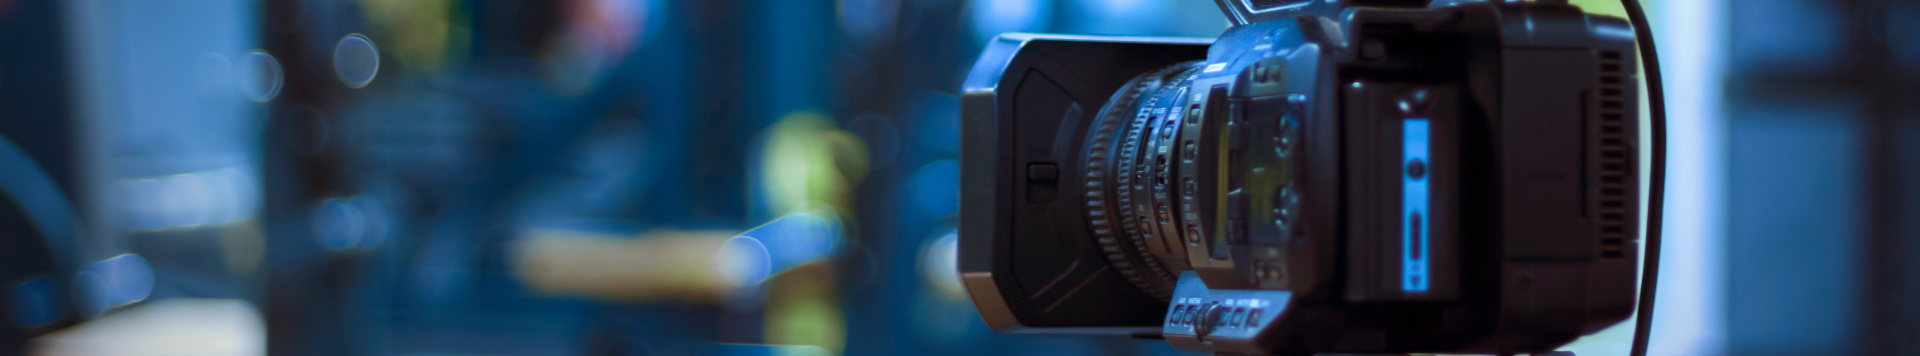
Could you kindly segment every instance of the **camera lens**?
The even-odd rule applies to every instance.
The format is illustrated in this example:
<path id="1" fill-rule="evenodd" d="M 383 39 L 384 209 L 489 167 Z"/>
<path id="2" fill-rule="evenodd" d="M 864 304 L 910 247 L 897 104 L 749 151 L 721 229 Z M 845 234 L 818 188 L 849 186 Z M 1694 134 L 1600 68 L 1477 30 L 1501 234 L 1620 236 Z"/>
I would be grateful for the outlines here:
<path id="1" fill-rule="evenodd" d="M 1188 85 L 1201 73 L 1201 62 L 1185 62 L 1136 76 L 1113 95 L 1088 126 L 1084 150 L 1087 224 L 1113 268 L 1147 294 L 1169 300 L 1180 272 L 1193 269 L 1188 259 L 1188 249 L 1206 249 L 1208 258 L 1222 259 L 1231 238 L 1202 235 L 1210 233 L 1196 222 L 1214 220 L 1212 211 L 1184 211 L 1191 207 L 1212 206 L 1226 198 L 1205 181 L 1210 175 L 1195 174 L 1226 167 L 1203 151 L 1225 146 L 1205 142 L 1207 137 L 1224 137 L 1228 127 L 1250 124 L 1244 120 L 1228 118 L 1223 106 L 1225 91 L 1191 92 Z M 1250 137 L 1248 142 L 1270 143 L 1273 158 L 1286 163 L 1297 146 L 1298 121 L 1281 115 L 1259 123 L 1261 129 L 1241 131 L 1267 137 Z M 1271 209 L 1272 224 L 1283 240 L 1299 214 L 1298 192 L 1281 177 L 1282 186 L 1272 187 L 1273 199 L 1241 209 Z M 1265 169 L 1285 177 L 1292 176 L 1291 167 L 1231 167 L 1238 170 Z M 1205 129 L 1219 132 L 1185 132 Z"/>
<path id="2" fill-rule="evenodd" d="M 1180 272 L 1194 269 L 1188 258 L 1188 249 L 1206 249 L 1201 258 L 1226 259 L 1231 245 L 1247 243 L 1250 234 L 1258 234 L 1267 243 L 1289 243 L 1300 214 L 1300 192 L 1293 182 L 1299 173 L 1292 163 L 1299 143 L 1300 121 L 1289 114 L 1232 119 L 1233 110 L 1225 110 L 1227 91 L 1217 88 L 1198 93 L 1188 87 L 1201 72 L 1201 62 L 1186 62 L 1148 72 L 1132 79 L 1111 97 L 1085 130 L 1084 158 L 1085 202 L 1088 226 L 1113 268 L 1147 294 L 1169 300 Z M 1272 211 L 1253 219 L 1274 227 L 1248 232 L 1243 224 L 1237 236 L 1206 230 L 1202 225 L 1217 218 L 1211 208 L 1223 200 L 1247 205 L 1232 207 L 1241 211 Z M 1255 146 L 1237 149 L 1230 154 L 1209 155 L 1207 150 L 1225 149 L 1225 140 L 1210 143 L 1206 138 L 1226 138 L 1233 127 L 1253 125 L 1237 132 L 1258 136 L 1239 139 Z M 1256 201 L 1226 199 L 1227 189 L 1239 192 L 1242 187 L 1228 183 L 1228 175 L 1238 175 L 1239 184 L 1255 184 L 1242 193 L 1273 197 Z M 1250 172 L 1264 172 L 1258 180 L 1246 180 Z M 1218 185 L 1208 184 L 1210 177 L 1219 177 Z M 1259 159 L 1240 157 L 1258 153 Z M 1219 176 L 1201 172 L 1220 172 Z"/>
<path id="3" fill-rule="evenodd" d="M 1156 70 L 1134 78 L 1111 97 L 1088 129 L 1089 136 L 1084 150 L 1087 209 L 1089 226 L 1112 266 L 1142 291 L 1161 299 L 1170 298 L 1178 272 L 1188 268 L 1181 258 L 1185 250 L 1177 227 L 1170 225 L 1175 219 L 1169 190 L 1178 188 L 1168 185 L 1178 152 L 1172 141 L 1181 127 L 1180 110 L 1152 110 L 1179 99 L 1176 94 L 1198 66 L 1198 62 L 1188 62 Z"/>

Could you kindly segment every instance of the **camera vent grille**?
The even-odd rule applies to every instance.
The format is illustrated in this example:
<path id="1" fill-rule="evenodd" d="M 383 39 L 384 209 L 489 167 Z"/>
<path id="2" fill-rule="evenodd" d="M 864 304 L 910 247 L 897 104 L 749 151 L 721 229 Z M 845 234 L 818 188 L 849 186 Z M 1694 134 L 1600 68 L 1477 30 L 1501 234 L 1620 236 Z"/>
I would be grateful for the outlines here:
<path id="1" fill-rule="evenodd" d="M 1637 153 L 1632 148 L 1630 135 L 1638 135 L 1635 123 L 1627 122 L 1629 106 L 1625 105 L 1626 83 L 1625 63 L 1619 51 L 1601 51 L 1596 58 L 1597 68 L 1598 99 L 1597 112 L 1599 120 L 1592 143 L 1599 148 L 1594 154 L 1596 161 L 1596 225 L 1600 259 L 1622 259 L 1629 253 L 1627 241 L 1631 241 L 1637 229 L 1633 214 L 1636 183 L 1635 174 Z"/>

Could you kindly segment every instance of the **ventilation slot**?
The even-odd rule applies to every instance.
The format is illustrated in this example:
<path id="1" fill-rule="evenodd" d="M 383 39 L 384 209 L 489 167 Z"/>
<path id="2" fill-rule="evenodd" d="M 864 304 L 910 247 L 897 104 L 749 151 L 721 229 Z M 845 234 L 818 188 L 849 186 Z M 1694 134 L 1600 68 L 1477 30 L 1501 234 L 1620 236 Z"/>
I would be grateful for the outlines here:
<path id="1" fill-rule="evenodd" d="M 1591 152 L 1596 183 L 1591 194 L 1596 194 L 1596 226 L 1600 259 L 1624 259 L 1633 248 L 1627 242 L 1635 240 L 1636 217 L 1629 208 L 1637 196 L 1635 182 L 1636 157 L 1631 135 L 1637 135 L 1637 122 L 1625 122 L 1630 115 L 1625 97 L 1629 93 L 1624 68 L 1632 63 L 1623 61 L 1624 57 L 1620 51 L 1601 51 L 1596 55 L 1598 101 L 1595 112 L 1600 119 L 1593 127 L 1597 133 L 1589 138 L 1596 149 Z"/>

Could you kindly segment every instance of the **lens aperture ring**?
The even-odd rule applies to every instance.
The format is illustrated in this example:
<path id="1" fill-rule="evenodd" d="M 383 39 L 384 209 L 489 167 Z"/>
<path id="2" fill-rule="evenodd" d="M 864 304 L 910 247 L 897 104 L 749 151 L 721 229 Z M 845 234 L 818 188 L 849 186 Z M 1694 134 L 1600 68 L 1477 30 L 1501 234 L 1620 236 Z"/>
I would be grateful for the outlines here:
<path id="1" fill-rule="evenodd" d="M 1141 156 L 1142 162 L 1136 174 L 1140 183 L 1135 188 L 1135 192 L 1147 209 L 1142 228 L 1154 232 L 1166 249 L 1180 256 L 1182 270 L 1189 268 L 1184 262 L 1187 247 L 1182 240 L 1182 234 L 1174 218 L 1179 208 L 1170 198 L 1173 187 L 1172 178 L 1178 165 L 1176 155 L 1178 151 L 1172 138 L 1177 137 L 1183 118 L 1182 106 L 1185 81 L 1192 77 L 1192 70 L 1180 75 L 1180 87 L 1173 88 L 1163 95 L 1166 99 L 1164 104 L 1156 102 L 1156 106 L 1164 105 L 1170 107 L 1154 109 L 1169 111 L 1162 120 L 1148 123 L 1141 139 L 1146 142 L 1147 150 Z"/>
<path id="2" fill-rule="evenodd" d="M 1106 177 L 1111 158 L 1110 152 L 1120 127 L 1133 106 L 1148 88 L 1145 77 L 1130 81 L 1110 99 L 1108 104 L 1102 108 L 1089 132 L 1090 140 L 1087 147 L 1084 177 L 1087 221 L 1111 266 L 1127 280 L 1149 294 L 1157 297 L 1162 293 L 1156 283 L 1149 283 L 1136 267 L 1140 264 L 1122 251 L 1126 248 L 1118 242 L 1113 221 L 1107 203 L 1108 198 Z"/>
<path id="3" fill-rule="evenodd" d="M 1193 68 L 1174 73 L 1158 93 L 1142 107 L 1142 112 L 1152 112 L 1148 119 L 1136 122 L 1140 130 L 1128 139 L 1139 143 L 1140 150 L 1135 156 L 1134 169 L 1120 175 L 1133 181 L 1121 194 L 1131 197 L 1135 204 L 1131 210 L 1136 216 L 1134 231 L 1144 246 L 1158 256 L 1157 260 L 1174 275 L 1192 267 L 1187 263 L 1186 249 L 1177 232 L 1169 223 L 1169 205 L 1164 194 L 1155 195 L 1156 186 L 1164 190 L 1163 173 L 1168 167 L 1168 136 L 1177 128 L 1181 113 L 1178 109 L 1187 83 L 1198 66 L 1197 62 Z"/>

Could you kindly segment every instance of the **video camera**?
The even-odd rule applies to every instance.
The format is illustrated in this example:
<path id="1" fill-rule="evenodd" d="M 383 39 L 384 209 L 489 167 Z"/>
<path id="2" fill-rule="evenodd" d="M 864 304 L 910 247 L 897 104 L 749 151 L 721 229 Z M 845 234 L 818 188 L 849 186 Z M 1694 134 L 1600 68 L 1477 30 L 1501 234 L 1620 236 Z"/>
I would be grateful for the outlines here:
<path id="1" fill-rule="evenodd" d="M 962 102 L 961 281 L 988 324 L 1002 333 L 1126 335 L 1165 339 L 1177 348 L 1236 353 L 1504 353 L 1549 351 L 1626 319 L 1635 311 L 1644 184 L 1657 180 L 1660 159 L 1643 166 L 1636 26 L 1623 18 L 1593 15 L 1563 1 L 1514 2 L 1393 0 L 1216 0 L 1233 26 L 1215 40 L 1006 34 L 990 42 L 966 79 Z M 1659 188 L 1648 198 L 1657 209 Z"/>

